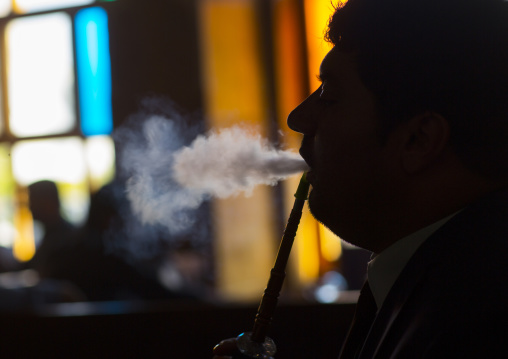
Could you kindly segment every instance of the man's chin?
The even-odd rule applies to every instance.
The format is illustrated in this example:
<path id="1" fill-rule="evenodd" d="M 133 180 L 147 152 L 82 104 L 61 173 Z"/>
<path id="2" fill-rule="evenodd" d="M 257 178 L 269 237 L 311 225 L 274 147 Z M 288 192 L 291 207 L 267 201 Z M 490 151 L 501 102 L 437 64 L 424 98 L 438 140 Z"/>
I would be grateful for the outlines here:
<path id="1" fill-rule="evenodd" d="M 311 191 L 308 202 L 309 211 L 315 219 L 337 236 L 356 246 L 363 247 L 355 241 L 357 232 L 350 225 L 349 221 L 344 222 L 346 215 L 345 213 L 341 214 L 337 212 L 337 208 L 333 206 L 333 204 L 329 203 L 329 197 L 324 198 L 319 196 L 318 192 Z"/>
<path id="2" fill-rule="evenodd" d="M 332 208 L 323 201 L 323 197 L 322 199 L 315 190 L 311 190 L 309 195 L 308 204 L 309 210 L 312 215 L 317 221 L 321 223 L 326 227 L 330 229 L 334 224 L 332 213 L 333 213 Z"/>

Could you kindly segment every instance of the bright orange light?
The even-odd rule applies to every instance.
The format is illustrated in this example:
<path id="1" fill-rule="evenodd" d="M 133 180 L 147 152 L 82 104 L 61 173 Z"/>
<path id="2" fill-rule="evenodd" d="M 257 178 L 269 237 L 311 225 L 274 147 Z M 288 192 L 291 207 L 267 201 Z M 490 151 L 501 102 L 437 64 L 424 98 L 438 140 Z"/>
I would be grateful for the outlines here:
<path id="1" fill-rule="evenodd" d="M 334 234 L 328 229 L 321 224 L 319 227 L 320 232 L 321 254 L 325 260 L 329 262 L 333 262 L 337 261 L 340 257 L 342 253 L 342 249 L 341 242 L 340 238 Z"/>
<path id="2" fill-rule="evenodd" d="M 340 243 L 333 235 L 313 218 L 306 208 L 301 220 L 295 244 L 297 260 L 297 270 L 299 279 L 302 284 L 308 284 L 313 282 L 320 276 L 320 265 L 321 257 L 332 262 L 338 258 L 341 252 Z M 334 9 L 329 0 L 306 0 L 304 4 L 306 29 L 309 81 L 311 91 L 320 85 L 316 77 L 321 62 L 331 46 L 323 39 L 329 18 L 333 13 Z M 280 31 L 278 44 L 282 50 L 279 56 L 285 63 L 278 68 L 285 81 L 280 84 L 294 83 L 294 89 L 285 88 L 281 91 L 282 109 L 288 113 L 294 107 L 308 94 L 303 94 L 303 89 L 301 77 L 302 65 L 295 61 L 291 62 L 289 58 L 292 56 L 298 59 L 298 48 L 297 43 L 292 43 L 291 37 L 296 38 L 296 24 L 291 28 L 291 20 L 287 18 L 280 18 L 286 22 L 281 22 L 281 26 L 285 26 L 291 30 L 284 32 Z M 287 203 L 292 203 L 292 194 L 295 189 L 291 188 L 287 191 Z M 292 146 L 299 138 L 293 135 L 290 142 Z M 287 9 L 290 5 L 287 1 L 281 1 Z M 285 125 L 281 123 L 281 128 L 286 129 Z M 293 22 L 297 14 L 293 13 Z M 300 83 L 294 80 L 300 78 Z M 288 66 L 289 62 L 294 65 Z M 288 183 L 290 188 L 292 183 Z"/>
<path id="3" fill-rule="evenodd" d="M 331 45 L 324 40 L 324 36 L 330 16 L 334 13 L 334 8 L 329 0 L 305 0 L 305 9 L 306 31 L 308 54 L 309 78 L 309 82 L 311 90 L 318 88 L 320 84 L 317 78 L 321 61 L 331 48 Z"/>
<path id="4" fill-rule="evenodd" d="M 300 280 L 304 284 L 313 283 L 319 276 L 319 271 L 320 267 L 319 263 L 320 259 L 319 248 L 319 234 L 317 229 L 318 224 L 306 207 L 303 213 L 299 228 L 299 232 L 296 239 L 297 243 L 298 267 Z"/>
<path id="5" fill-rule="evenodd" d="M 305 71 L 304 56 L 302 56 L 304 51 L 302 42 L 298 35 L 300 32 L 298 10 L 299 5 L 297 1 L 291 0 L 282 0 L 274 3 L 274 37 L 275 41 L 274 54 L 276 92 L 279 126 L 285 135 L 283 139 L 286 145 L 292 148 L 298 149 L 301 139 L 301 135 L 293 131 L 289 130 L 286 120 L 288 115 L 308 94 L 305 87 L 305 80 L 301 75 Z"/>

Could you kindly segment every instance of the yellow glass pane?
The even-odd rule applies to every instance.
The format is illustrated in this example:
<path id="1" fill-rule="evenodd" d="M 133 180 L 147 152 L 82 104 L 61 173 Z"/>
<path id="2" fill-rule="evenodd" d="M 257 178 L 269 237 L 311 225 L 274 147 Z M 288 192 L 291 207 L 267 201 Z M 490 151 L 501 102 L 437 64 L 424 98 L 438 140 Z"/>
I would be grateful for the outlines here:
<path id="1" fill-rule="evenodd" d="M 266 103 L 263 80 L 265 76 L 262 69 L 257 36 L 259 32 L 256 16 L 256 1 L 205 0 L 200 5 L 201 43 L 202 47 L 204 94 L 208 117 L 212 127 L 228 127 L 235 123 L 242 122 L 254 125 L 263 133 L 267 132 Z M 215 200 L 212 207 L 215 233 L 215 256 L 217 283 L 217 289 L 222 297 L 232 300 L 259 300 L 266 285 L 270 269 L 273 265 L 278 240 L 281 234 L 274 231 L 273 206 L 270 188 L 261 186 L 255 189 L 253 195 L 248 198 L 241 196 L 224 200 Z"/>
<path id="2" fill-rule="evenodd" d="M 61 202 L 63 217 L 75 225 L 81 225 L 86 221 L 90 202 L 90 195 L 88 183 L 85 177 L 79 182 L 56 182 L 59 193 Z"/>
<path id="3" fill-rule="evenodd" d="M 298 265 L 298 272 L 300 281 L 302 285 L 313 283 L 319 277 L 320 271 L 319 241 L 318 222 L 313 218 L 308 209 L 308 207 L 306 207 L 303 213 L 296 239 L 296 245 L 294 249 Z"/>
<path id="4" fill-rule="evenodd" d="M 341 239 L 332 232 L 327 228 L 320 224 L 320 233 L 321 253 L 324 259 L 329 262 L 333 262 L 337 261 L 340 257 L 342 253 L 342 248 Z"/>
<path id="5" fill-rule="evenodd" d="M 10 146 L 7 144 L 0 144 L 0 246 L 7 247 L 11 247 L 14 241 L 16 232 L 13 221 L 13 217 L 15 200 L 14 201 L 16 187 L 12 175 L 11 167 Z"/>
<path id="6" fill-rule="evenodd" d="M 202 34 L 204 81 L 206 90 L 205 99 L 208 112 L 212 115 L 211 124 L 215 127 L 228 127 L 233 124 L 240 122 L 256 125 L 265 124 L 266 120 L 266 101 L 264 97 L 264 78 L 259 51 L 258 32 L 256 20 L 255 1 L 205 0 L 202 5 Z M 259 126 L 259 130 L 263 131 L 265 126 Z"/>
<path id="7" fill-rule="evenodd" d="M 0 197 L 8 196 L 12 197 L 15 189 L 15 185 L 12 176 L 11 165 L 10 146 L 7 144 L 0 144 Z M 3 207 L 0 205 L 0 214 Z"/>
<path id="8" fill-rule="evenodd" d="M 15 12 L 20 13 L 25 13 L 41 11 L 59 9 L 90 4 L 96 0 L 13 0 Z"/>
<path id="9" fill-rule="evenodd" d="M 33 219 L 29 207 L 29 197 L 26 187 L 19 187 L 17 191 L 17 203 L 14 218 L 14 225 L 16 229 L 16 234 L 12 249 L 13 251 L 14 257 L 20 261 L 27 261 L 31 259 L 35 253 L 36 247 L 35 245 Z"/>
<path id="10" fill-rule="evenodd" d="M 16 19 L 8 23 L 6 30 L 6 45 L 9 115 L 9 124 L 11 132 L 18 137 L 48 135 L 67 132 L 74 127 L 76 121 L 74 91 L 74 66 L 71 18 L 65 13 L 54 13 L 50 14 Z"/>
<path id="11" fill-rule="evenodd" d="M 112 138 L 108 136 L 90 136 L 85 141 L 85 155 L 88 168 L 90 184 L 90 188 L 92 192 L 96 191 L 106 184 L 113 180 L 115 173 L 115 147 Z"/>

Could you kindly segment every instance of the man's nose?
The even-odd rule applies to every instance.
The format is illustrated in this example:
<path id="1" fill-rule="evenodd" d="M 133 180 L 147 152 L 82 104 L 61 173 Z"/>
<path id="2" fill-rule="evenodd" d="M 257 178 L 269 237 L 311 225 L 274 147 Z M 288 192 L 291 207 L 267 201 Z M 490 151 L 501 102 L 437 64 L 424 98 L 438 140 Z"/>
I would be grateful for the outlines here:
<path id="1" fill-rule="evenodd" d="M 318 89 L 309 96 L 300 104 L 296 108 L 292 110 L 288 117 L 287 121 L 288 127 L 294 131 L 307 135 L 312 135 L 315 130 L 315 120 L 317 108 L 316 107 L 316 101 L 319 99 L 320 89 Z"/>

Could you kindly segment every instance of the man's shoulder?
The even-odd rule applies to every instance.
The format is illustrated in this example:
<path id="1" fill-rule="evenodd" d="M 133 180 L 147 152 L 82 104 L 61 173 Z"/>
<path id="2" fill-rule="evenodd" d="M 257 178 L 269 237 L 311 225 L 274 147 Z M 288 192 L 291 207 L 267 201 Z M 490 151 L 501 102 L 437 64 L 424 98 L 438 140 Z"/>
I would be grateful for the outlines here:
<path id="1" fill-rule="evenodd" d="M 508 331 L 504 328 L 508 320 L 508 250 L 508 213 L 481 206 L 487 210 L 483 214 L 476 210 L 461 213 L 419 248 L 407 265 L 394 285 L 379 313 L 379 324 L 377 328 L 385 334 L 378 335 L 383 339 L 378 344 L 378 352 L 380 356 L 396 353 L 401 354 L 397 358 L 415 357 L 415 353 L 421 353 L 421 358 L 434 358 L 441 357 L 445 354 L 463 358 L 500 357 L 508 354 L 508 348 L 504 345 L 508 337 Z M 485 218 L 492 214 L 493 218 Z"/>
<path id="2" fill-rule="evenodd" d="M 508 189 L 490 194 L 464 209 L 431 236 L 418 250 L 405 268 L 407 281 L 419 277 L 419 286 L 434 287 L 442 291 L 441 299 L 457 300 L 456 296 L 464 295 L 463 301 L 467 302 L 481 292 L 485 295 L 493 291 L 508 300 L 508 243 Z"/>

